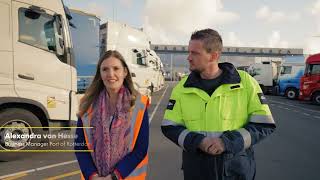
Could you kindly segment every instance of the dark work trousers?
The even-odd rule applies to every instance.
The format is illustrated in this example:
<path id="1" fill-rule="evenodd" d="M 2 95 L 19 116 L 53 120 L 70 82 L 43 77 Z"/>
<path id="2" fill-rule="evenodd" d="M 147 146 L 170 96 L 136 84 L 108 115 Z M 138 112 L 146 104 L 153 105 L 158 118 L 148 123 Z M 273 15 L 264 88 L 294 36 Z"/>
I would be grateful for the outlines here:
<path id="1" fill-rule="evenodd" d="M 220 155 L 214 156 L 207 154 L 202 152 L 194 153 L 183 152 L 183 160 L 182 169 L 184 173 L 184 180 L 254 180 L 256 170 L 254 158 L 254 154 L 252 148 L 242 151 L 238 154 L 224 153 Z"/>

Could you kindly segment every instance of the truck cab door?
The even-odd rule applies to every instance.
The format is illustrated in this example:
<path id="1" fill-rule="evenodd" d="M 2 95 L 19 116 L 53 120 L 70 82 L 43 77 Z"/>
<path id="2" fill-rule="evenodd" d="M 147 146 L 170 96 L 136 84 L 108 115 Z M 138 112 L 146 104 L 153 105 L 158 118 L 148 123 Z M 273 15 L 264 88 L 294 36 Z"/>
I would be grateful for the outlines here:
<path id="1" fill-rule="evenodd" d="M 61 18 L 59 19 L 57 13 L 43 8 L 33 6 L 12 0 L 13 33 L 14 61 L 14 72 L 15 90 L 19 97 L 21 97 L 34 100 L 41 103 L 47 110 L 51 120 L 64 120 L 69 119 L 70 108 L 69 105 L 69 95 L 71 88 L 71 68 L 67 61 L 65 45 L 65 36 L 62 29 Z"/>
<path id="2" fill-rule="evenodd" d="M 309 79 L 311 83 L 310 82 L 310 87 L 312 87 L 312 92 L 318 90 L 320 90 L 320 64 L 311 64 L 309 65 L 310 69 L 310 71 L 309 75 L 310 74 Z"/>

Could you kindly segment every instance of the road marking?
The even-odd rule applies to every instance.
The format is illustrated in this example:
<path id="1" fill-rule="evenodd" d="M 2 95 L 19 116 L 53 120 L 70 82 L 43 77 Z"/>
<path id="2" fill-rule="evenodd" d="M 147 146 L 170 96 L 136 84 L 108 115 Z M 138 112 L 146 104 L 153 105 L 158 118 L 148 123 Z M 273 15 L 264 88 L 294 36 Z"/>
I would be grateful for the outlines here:
<path id="1" fill-rule="evenodd" d="M 78 162 L 77 160 L 72 160 L 74 161 L 69 161 L 55 164 L 42 167 L 38 168 L 35 169 L 38 171 L 39 171 L 47 169 L 56 167 L 70 164 Z"/>
<path id="2" fill-rule="evenodd" d="M 6 175 L 0 176 L 0 179 L 4 179 L 7 178 L 17 176 L 21 174 L 26 174 L 37 171 L 34 169 L 30 169 L 32 170 L 21 171 L 19 172 Z"/>
<path id="3" fill-rule="evenodd" d="M 29 175 L 26 173 L 21 173 L 19 174 L 18 174 L 14 176 L 2 179 L 5 180 L 13 180 Z"/>
<path id="4" fill-rule="evenodd" d="M 159 106 L 161 101 L 162 101 L 163 98 L 165 93 L 167 90 L 169 86 L 168 84 L 167 86 L 160 98 L 157 104 L 150 117 L 149 122 L 150 124 L 152 120 L 154 115 L 157 110 Z"/>
<path id="5" fill-rule="evenodd" d="M 0 176 L 0 179 L 2 179 L 15 176 L 22 174 L 26 174 L 38 171 L 40 171 L 51 168 L 65 165 L 75 163 L 78 161 L 76 160 L 72 160 L 74 161 L 68 161 L 60 163 L 50 165 L 37 168 L 23 171 L 18 172 L 6 175 Z"/>
<path id="6" fill-rule="evenodd" d="M 44 179 L 45 180 L 55 180 L 60 179 L 71 176 L 76 175 L 82 173 L 80 172 L 82 171 L 78 170 L 76 171 L 75 171 L 67 173 L 52 177 Z"/>
<path id="7" fill-rule="evenodd" d="M 289 106 L 293 107 L 307 111 L 319 113 L 320 111 L 313 110 L 304 108 L 290 104 L 284 103 L 279 101 L 271 100 L 267 100 L 271 102 L 280 104 Z"/>
<path id="8" fill-rule="evenodd" d="M 320 119 L 320 117 L 318 116 L 312 116 L 315 118 Z"/>
<path id="9" fill-rule="evenodd" d="M 304 113 L 303 112 L 304 115 L 309 116 L 310 116 L 310 114 Z"/>

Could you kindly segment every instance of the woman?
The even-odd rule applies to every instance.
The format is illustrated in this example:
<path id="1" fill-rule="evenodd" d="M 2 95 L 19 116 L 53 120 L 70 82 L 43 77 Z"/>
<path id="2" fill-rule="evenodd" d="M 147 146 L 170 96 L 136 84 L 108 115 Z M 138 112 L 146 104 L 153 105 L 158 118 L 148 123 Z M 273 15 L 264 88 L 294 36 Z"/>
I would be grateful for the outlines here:
<path id="1" fill-rule="evenodd" d="M 84 128 L 77 128 L 76 133 L 77 137 L 75 140 L 75 150 L 90 150 L 86 152 L 77 151 L 76 154 L 82 174 L 82 178 L 87 179 L 115 180 L 116 179 L 145 179 L 147 166 L 147 155 L 149 132 L 149 122 L 147 110 L 148 98 L 139 94 L 134 88 L 131 76 L 127 65 L 122 55 L 116 51 L 107 51 L 100 59 L 98 63 L 96 73 L 92 83 L 81 100 L 80 104 L 78 126 Z"/>

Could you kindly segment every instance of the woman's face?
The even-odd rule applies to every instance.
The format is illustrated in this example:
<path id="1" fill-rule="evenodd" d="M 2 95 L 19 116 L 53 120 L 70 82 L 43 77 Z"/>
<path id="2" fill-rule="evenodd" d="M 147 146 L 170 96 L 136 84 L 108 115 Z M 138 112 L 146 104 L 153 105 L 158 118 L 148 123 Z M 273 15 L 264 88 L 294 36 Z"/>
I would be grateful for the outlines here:
<path id="1" fill-rule="evenodd" d="M 113 92 L 117 93 L 123 84 L 124 80 L 127 75 L 127 69 L 124 68 L 120 60 L 114 57 L 110 57 L 102 61 L 100 68 L 100 74 L 104 84 L 108 92 Z"/>

